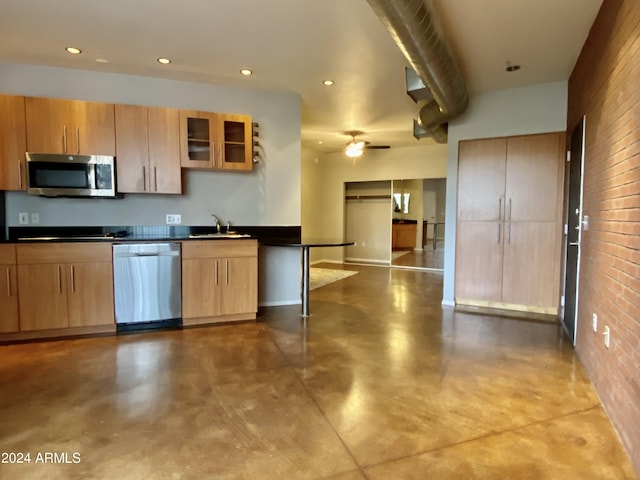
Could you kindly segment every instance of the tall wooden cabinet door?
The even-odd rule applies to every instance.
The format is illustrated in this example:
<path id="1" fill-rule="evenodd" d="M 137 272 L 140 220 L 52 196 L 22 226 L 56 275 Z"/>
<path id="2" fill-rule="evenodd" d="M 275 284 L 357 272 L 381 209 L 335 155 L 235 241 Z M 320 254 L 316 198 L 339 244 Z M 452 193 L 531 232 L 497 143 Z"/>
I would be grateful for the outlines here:
<path id="1" fill-rule="evenodd" d="M 507 139 L 506 202 L 506 221 L 532 221 L 549 222 L 558 220 L 559 208 L 562 204 L 561 193 L 561 184 L 565 142 L 563 133 L 546 134 L 512 137 Z"/>
<path id="2" fill-rule="evenodd" d="M 112 156 L 116 154 L 115 137 L 115 124 L 114 105 L 105 103 L 80 101 L 73 101 L 74 115 L 73 130 L 69 147 L 71 153 L 90 155 L 105 155 Z"/>
<path id="3" fill-rule="evenodd" d="M 546 313 L 556 313 L 558 308 L 559 282 L 560 273 L 558 256 L 560 238 L 561 234 L 559 224 L 555 222 L 512 222 L 506 225 L 506 235 L 504 248 L 503 279 L 503 286 L 502 301 L 507 304 L 516 304 L 545 309 Z"/>
<path id="4" fill-rule="evenodd" d="M 249 171 L 253 169 L 253 146 L 252 125 L 251 116 L 245 115 L 218 114 L 218 134 L 220 153 L 219 151 L 217 168 L 240 171 Z"/>
<path id="5" fill-rule="evenodd" d="M 217 314 L 216 309 L 219 302 L 219 269 L 217 260 L 206 258 L 197 258 L 195 259 L 183 259 L 182 264 L 182 314 L 183 318 L 195 318 L 212 316 Z"/>
<path id="6" fill-rule="evenodd" d="M 237 258 L 220 259 L 221 277 L 221 305 L 220 314 L 225 314 L 248 313 L 257 311 L 257 257 L 239 257 Z"/>
<path id="7" fill-rule="evenodd" d="M 148 107 L 148 114 L 149 138 L 148 142 L 150 177 L 153 192 L 168 194 L 182 194 L 182 189 L 180 159 L 180 125 L 179 110 L 166 108 Z"/>
<path id="8" fill-rule="evenodd" d="M 16 271 L 16 265 L 0 265 L 0 333 L 11 332 L 15 332 L 19 331 L 18 302 L 18 289 Z"/>
<path id="9" fill-rule="evenodd" d="M 115 324 L 114 308 L 113 281 L 112 266 L 111 262 L 96 262 L 94 263 L 81 263 L 66 265 L 68 306 L 68 327 L 77 327 Z"/>
<path id="10" fill-rule="evenodd" d="M 459 145 L 458 186 L 458 206 L 457 217 L 458 221 L 497 221 L 503 218 L 504 208 L 504 195 L 506 160 L 506 138 L 461 141 Z"/>
<path id="11" fill-rule="evenodd" d="M 33 153 L 76 153 L 73 149 L 75 145 L 75 125 L 72 119 L 74 106 L 73 101 L 49 98 L 27 97 L 25 101 L 26 129 L 26 137 L 27 151 Z"/>
<path id="12" fill-rule="evenodd" d="M 217 118 L 215 113 L 184 110 L 180 110 L 180 147 L 181 167 L 188 168 L 210 169 L 215 168 L 220 150 L 218 143 L 217 133 L 218 129 Z"/>
<path id="13" fill-rule="evenodd" d="M 457 303 L 469 303 L 465 300 L 493 302 L 500 302 L 502 293 L 504 225 L 500 222 L 458 222 L 456 235 L 455 296 Z"/>
<path id="14" fill-rule="evenodd" d="M 24 190 L 26 186 L 25 160 L 26 146 L 25 103 L 24 97 L 20 96 L 0 95 L 0 190 Z"/>
<path id="15" fill-rule="evenodd" d="M 18 265 L 18 281 L 20 321 L 20 331 L 28 331 L 61 328 L 66 328 L 68 324 L 68 314 L 65 275 L 65 266 L 57 264 L 30 264 L 28 265 Z"/>
<path id="16" fill-rule="evenodd" d="M 115 105 L 117 184 L 118 192 L 127 193 L 140 193 L 148 191 L 149 185 L 149 153 L 147 111 L 147 107 L 130 105 Z"/>

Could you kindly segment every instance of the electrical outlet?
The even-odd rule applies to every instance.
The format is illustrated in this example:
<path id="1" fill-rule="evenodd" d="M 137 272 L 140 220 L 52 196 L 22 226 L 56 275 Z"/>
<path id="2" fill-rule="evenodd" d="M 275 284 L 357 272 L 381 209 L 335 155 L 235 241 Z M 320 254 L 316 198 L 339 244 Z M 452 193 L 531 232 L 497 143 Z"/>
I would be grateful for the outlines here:
<path id="1" fill-rule="evenodd" d="M 31 224 L 37 225 L 38 223 L 39 225 L 39 213 L 31 213 Z"/>
<path id="2" fill-rule="evenodd" d="M 172 225 L 176 225 L 181 224 L 181 214 L 167 214 L 166 217 L 166 224 Z"/>
<path id="3" fill-rule="evenodd" d="M 27 212 L 20 212 L 19 215 L 19 224 L 22 225 L 28 225 L 29 223 L 29 213 Z"/>
<path id="4" fill-rule="evenodd" d="M 608 326 L 605 326 L 603 335 L 604 337 L 604 343 L 606 348 L 609 348 L 610 346 L 610 330 Z"/>
<path id="5" fill-rule="evenodd" d="M 598 317 L 596 313 L 593 313 L 592 320 L 593 331 L 596 332 L 597 332 Z"/>

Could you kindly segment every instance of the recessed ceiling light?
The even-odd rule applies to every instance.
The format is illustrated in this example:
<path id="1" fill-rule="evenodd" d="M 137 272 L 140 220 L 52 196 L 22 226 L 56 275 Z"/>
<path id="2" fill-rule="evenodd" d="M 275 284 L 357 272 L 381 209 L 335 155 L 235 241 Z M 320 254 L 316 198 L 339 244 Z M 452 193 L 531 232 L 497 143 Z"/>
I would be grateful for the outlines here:
<path id="1" fill-rule="evenodd" d="M 240 73 L 245 76 L 249 76 L 253 74 L 252 70 L 248 69 L 244 69 L 240 70 Z"/>
<path id="2" fill-rule="evenodd" d="M 97 58 L 94 60 L 98 63 L 100 63 L 104 64 L 108 63 L 108 60 L 103 58 Z"/>
<path id="3" fill-rule="evenodd" d="M 318 140 L 317 144 L 318 143 L 319 144 L 323 144 L 324 142 L 322 140 Z"/>
<path id="4" fill-rule="evenodd" d="M 330 86 L 334 85 L 334 81 L 332 80 L 324 80 L 323 83 L 323 85 L 328 86 Z"/>
<path id="5" fill-rule="evenodd" d="M 80 54 L 81 52 L 82 51 L 78 48 L 74 47 L 66 47 L 65 49 L 68 53 L 75 54 Z"/>
<path id="6" fill-rule="evenodd" d="M 171 60 L 167 58 L 158 58 L 157 61 L 158 63 L 165 64 L 170 64 L 171 62 Z"/>
<path id="7" fill-rule="evenodd" d="M 516 64 L 512 64 L 509 60 L 508 62 L 507 60 L 505 69 L 507 72 L 511 72 L 518 71 L 521 67 L 521 66 Z"/>

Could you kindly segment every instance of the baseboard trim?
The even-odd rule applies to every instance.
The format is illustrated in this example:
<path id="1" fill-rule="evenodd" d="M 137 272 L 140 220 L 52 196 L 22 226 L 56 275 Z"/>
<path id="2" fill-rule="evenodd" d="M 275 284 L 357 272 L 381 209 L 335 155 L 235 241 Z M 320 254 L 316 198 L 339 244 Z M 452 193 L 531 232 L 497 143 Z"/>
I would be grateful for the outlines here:
<path id="1" fill-rule="evenodd" d="M 297 305 L 301 305 L 301 299 L 297 299 L 295 300 L 289 300 L 273 301 L 263 302 L 259 303 L 259 307 L 271 307 L 278 306 Z"/>

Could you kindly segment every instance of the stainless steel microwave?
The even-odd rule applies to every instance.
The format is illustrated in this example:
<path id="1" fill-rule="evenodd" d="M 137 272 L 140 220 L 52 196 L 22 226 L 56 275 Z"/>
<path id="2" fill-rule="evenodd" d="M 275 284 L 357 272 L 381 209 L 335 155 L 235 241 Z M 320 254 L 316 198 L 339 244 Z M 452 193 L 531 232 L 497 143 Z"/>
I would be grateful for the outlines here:
<path id="1" fill-rule="evenodd" d="M 116 198 L 116 184 L 115 157 L 108 156 L 26 153 L 27 169 L 27 194 L 51 197 L 83 197 Z"/>

